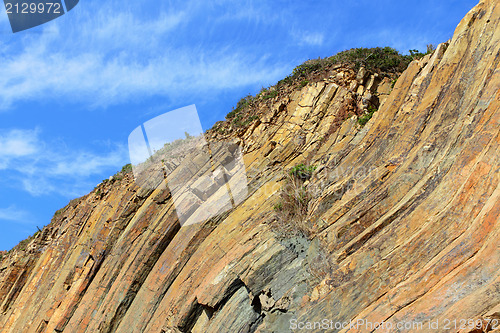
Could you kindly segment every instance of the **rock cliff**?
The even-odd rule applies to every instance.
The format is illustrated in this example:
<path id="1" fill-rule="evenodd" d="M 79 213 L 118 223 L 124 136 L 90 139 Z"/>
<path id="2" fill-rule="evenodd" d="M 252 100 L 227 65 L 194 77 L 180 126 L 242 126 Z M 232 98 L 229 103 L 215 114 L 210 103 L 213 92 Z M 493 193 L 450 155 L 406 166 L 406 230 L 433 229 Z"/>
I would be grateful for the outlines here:
<path id="1" fill-rule="evenodd" d="M 0 262 L 0 332 L 288 332 L 302 326 L 313 331 L 371 332 L 373 323 L 384 323 L 383 331 L 476 332 L 500 330 L 500 291 L 500 54 L 500 4 L 495 0 L 483 0 L 461 21 L 450 41 L 439 45 L 433 53 L 412 62 L 396 82 L 395 75 L 345 65 L 331 66 L 325 75 L 274 90 L 250 108 L 252 113 L 241 120 L 218 123 L 206 135 L 211 141 L 232 140 L 242 146 L 248 181 L 248 197 L 236 207 L 205 222 L 180 227 L 170 193 L 164 185 L 154 190 L 138 188 L 131 173 L 123 171 L 55 214 L 52 223 L 28 241 L 3 256 Z M 306 198 L 295 211 L 283 210 L 290 186 Z M 289 171 L 300 164 L 309 168 L 302 179 L 291 179 Z M 461 320 L 480 322 L 480 328 L 466 327 Z M 374 114 L 363 127 L 357 119 Z M 343 325 L 351 321 L 361 325 Z"/>

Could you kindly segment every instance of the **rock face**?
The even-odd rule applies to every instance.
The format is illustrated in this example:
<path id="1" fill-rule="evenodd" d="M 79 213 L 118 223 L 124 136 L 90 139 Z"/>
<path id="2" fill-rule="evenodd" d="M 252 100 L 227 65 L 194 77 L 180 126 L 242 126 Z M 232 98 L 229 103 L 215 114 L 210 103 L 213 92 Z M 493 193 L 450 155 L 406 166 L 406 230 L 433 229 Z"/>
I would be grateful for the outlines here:
<path id="1" fill-rule="evenodd" d="M 362 70 L 338 67 L 327 78 L 275 97 L 269 105 L 258 110 L 259 119 L 233 136 L 245 151 L 249 196 L 235 208 L 203 223 L 180 227 L 168 189 L 161 187 L 153 191 L 138 188 L 129 173 L 100 184 L 95 191 L 60 210 L 49 225 L 22 251 L 12 251 L 0 260 L 0 332 L 289 332 L 299 327 L 317 330 L 372 332 L 374 323 L 384 323 L 383 331 L 479 332 L 500 329 L 500 261 L 500 54 L 500 4 L 495 0 L 481 1 L 459 24 L 451 41 L 440 45 L 434 53 L 411 63 L 391 90 L 391 81 Z M 299 163 L 318 167 L 302 185 L 313 196 L 306 213 L 307 233 L 293 236 L 281 233 L 275 208 L 288 170 Z M 362 128 L 355 119 L 371 104 L 381 105 L 370 121 Z M 469 318 L 481 322 L 480 328 L 467 327 Z M 207 134 L 213 140 L 220 140 L 221 134 L 214 130 Z"/>

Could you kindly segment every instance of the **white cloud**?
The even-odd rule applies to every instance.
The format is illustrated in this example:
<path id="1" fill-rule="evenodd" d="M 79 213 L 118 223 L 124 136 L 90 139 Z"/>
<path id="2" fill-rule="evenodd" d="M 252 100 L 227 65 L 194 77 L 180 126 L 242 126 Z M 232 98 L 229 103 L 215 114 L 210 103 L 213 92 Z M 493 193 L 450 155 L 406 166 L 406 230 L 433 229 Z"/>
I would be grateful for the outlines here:
<path id="1" fill-rule="evenodd" d="M 297 41 L 298 41 L 299 45 L 312 46 L 319 46 L 323 45 L 324 39 L 324 34 L 319 32 L 301 32 L 299 33 L 295 33 L 294 36 Z"/>
<path id="2" fill-rule="evenodd" d="M 0 134 L 0 164 L 12 158 L 25 156 L 30 155 L 35 153 L 37 149 L 36 140 L 36 130 L 31 131 L 31 130 L 12 130 L 4 134 Z"/>
<path id="3" fill-rule="evenodd" d="M 82 3 L 64 17 L 44 26 L 41 35 L 26 34 L 16 49 L 7 56 L 0 56 L 0 108 L 7 109 L 19 101 L 53 98 L 54 100 L 64 98 L 96 107 L 104 107 L 136 99 L 158 95 L 179 98 L 191 95 L 193 91 L 199 92 L 232 89 L 261 82 L 272 82 L 285 74 L 288 66 L 269 63 L 269 58 L 257 52 L 250 54 L 245 48 L 236 50 L 232 44 L 212 49 L 196 44 L 192 45 L 184 41 L 184 37 L 196 32 L 182 27 L 190 22 L 196 26 L 195 20 L 206 5 L 199 1 L 192 1 L 176 11 L 161 10 L 157 15 L 140 14 L 140 6 L 116 1 L 103 3 Z M 318 37 L 313 36 L 305 41 L 315 43 Z"/>
<path id="4" fill-rule="evenodd" d="M 119 165 L 121 165 L 125 157 L 125 153 L 123 149 L 117 147 L 115 150 L 104 156 L 84 151 L 75 152 L 70 158 L 64 158 L 59 154 L 52 154 L 48 160 L 55 166 L 46 171 L 47 175 L 54 176 L 58 176 L 87 177 L 95 174 L 99 174 L 103 169 Z"/>
<path id="5" fill-rule="evenodd" d="M 105 171 L 118 170 L 128 159 L 125 147 L 117 145 L 110 147 L 107 153 L 97 153 L 83 149 L 72 150 L 60 144 L 42 141 L 39 130 L 11 130 L 0 136 L 0 169 L 4 174 L 2 178 L 13 186 L 22 188 L 32 195 L 37 196 L 45 194 L 56 193 L 66 196 L 82 195 L 92 186 L 89 177 L 101 174 Z"/>
<path id="6" fill-rule="evenodd" d="M 10 206 L 6 208 L 0 208 L 0 220 L 4 220 L 13 222 L 17 222 L 23 224 L 29 224 L 32 220 L 32 219 L 31 215 L 27 212 L 21 209 L 19 209 L 15 206 Z"/>

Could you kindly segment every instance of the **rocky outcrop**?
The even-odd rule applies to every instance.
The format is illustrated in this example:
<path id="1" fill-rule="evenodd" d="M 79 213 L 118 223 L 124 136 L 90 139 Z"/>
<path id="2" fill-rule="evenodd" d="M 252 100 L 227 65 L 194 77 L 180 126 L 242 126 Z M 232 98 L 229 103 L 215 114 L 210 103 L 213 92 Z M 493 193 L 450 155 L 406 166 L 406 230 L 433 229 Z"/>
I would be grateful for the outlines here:
<path id="1" fill-rule="evenodd" d="M 255 111 L 258 119 L 235 131 L 219 131 L 223 124 L 206 134 L 213 141 L 231 137 L 243 147 L 249 193 L 247 199 L 231 210 L 198 224 L 180 227 L 169 191 L 163 186 L 151 191 L 137 187 L 131 174 L 122 173 L 99 185 L 93 192 L 57 212 L 51 224 L 38 234 L 26 249 L 12 251 L 0 261 L 0 332 L 288 332 L 300 326 L 317 330 L 373 332 L 373 323 L 384 323 L 384 330 L 392 332 L 405 330 L 397 324 L 415 325 L 405 329 L 444 332 L 492 331 L 500 309 L 500 247 L 500 153 L 500 5 L 494 0 L 483 0 L 460 22 L 451 41 L 440 45 L 434 53 L 410 64 L 391 90 L 392 79 L 343 66 L 333 68 L 326 77 L 270 99 Z M 303 186 L 312 196 L 306 211 L 307 233 L 291 236 L 278 232 L 276 206 L 289 169 L 299 164 L 317 166 Z M 380 108 L 364 127 L 356 121 L 371 105 Z M 478 328 L 460 327 L 468 319 L 487 321 Z"/>

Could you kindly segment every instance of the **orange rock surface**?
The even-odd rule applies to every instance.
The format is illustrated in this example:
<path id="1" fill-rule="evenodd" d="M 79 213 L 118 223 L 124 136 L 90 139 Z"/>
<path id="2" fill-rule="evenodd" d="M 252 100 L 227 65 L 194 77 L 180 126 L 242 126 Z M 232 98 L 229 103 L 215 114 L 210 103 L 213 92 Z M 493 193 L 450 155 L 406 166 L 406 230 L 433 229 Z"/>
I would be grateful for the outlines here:
<path id="1" fill-rule="evenodd" d="M 497 329 L 493 323 L 500 318 L 500 3 L 496 0 L 483 0 L 460 22 L 451 41 L 439 45 L 435 52 L 411 63 L 391 91 L 389 79 L 339 66 L 328 77 L 282 93 L 257 108 L 258 120 L 243 129 L 225 135 L 215 130 L 206 133 L 211 140 L 234 139 L 243 147 L 250 196 L 235 208 L 205 222 L 180 228 L 169 191 L 163 186 L 153 191 L 139 188 L 128 173 L 99 185 L 95 191 L 63 208 L 24 251 L 13 250 L 0 261 L 0 332 L 155 332 L 289 332 L 297 325 L 311 325 L 313 332 L 325 331 L 371 332 L 374 323 L 384 323 L 379 331 L 394 332 L 403 330 L 429 332 L 485 332 Z M 309 235 L 285 237 L 277 232 L 275 206 L 288 169 L 301 163 L 318 167 L 303 185 L 316 192 L 306 211 Z M 365 94 L 376 95 L 381 106 L 365 126 L 358 125 L 356 109 Z M 464 328 L 461 321 L 482 320 L 480 328 Z"/>

